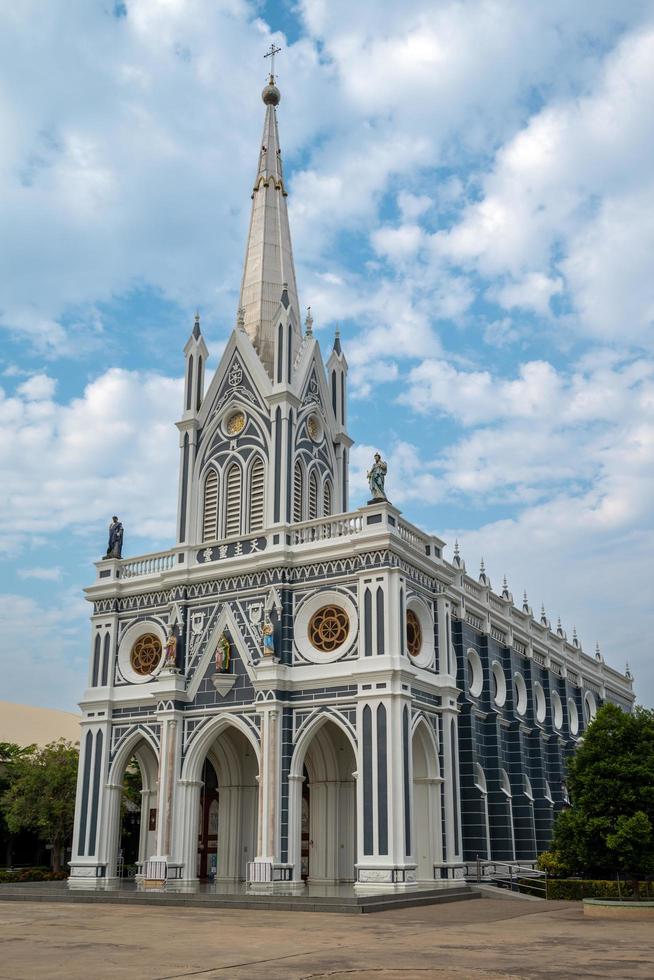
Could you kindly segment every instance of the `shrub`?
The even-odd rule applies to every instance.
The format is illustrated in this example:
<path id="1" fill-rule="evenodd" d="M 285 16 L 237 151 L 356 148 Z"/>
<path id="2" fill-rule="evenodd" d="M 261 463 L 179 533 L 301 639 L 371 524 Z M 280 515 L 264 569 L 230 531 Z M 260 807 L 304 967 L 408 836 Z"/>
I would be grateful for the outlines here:
<path id="1" fill-rule="evenodd" d="M 68 872 L 56 872 L 45 869 L 33 868 L 27 868 L 14 871 L 0 870 L 0 884 L 66 880 L 68 876 Z"/>
<path id="2" fill-rule="evenodd" d="M 561 858 L 558 852 L 551 850 L 542 852 L 538 857 L 537 862 L 537 868 L 542 871 L 547 872 L 549 878 L 563 878 L 570 873 L 573 869 L 569 868 Z"/>
<path id="3" fill-rule="evenodd" d="M 654 886 L 652 882 L 646 881 L 633 882 L 629 881 L 570 879 L 548 879 L 547 896 L 549 900 L 575 900 L 579 901 L 585 898 L 603 898 L 617 900 L 654 900 Z"/>

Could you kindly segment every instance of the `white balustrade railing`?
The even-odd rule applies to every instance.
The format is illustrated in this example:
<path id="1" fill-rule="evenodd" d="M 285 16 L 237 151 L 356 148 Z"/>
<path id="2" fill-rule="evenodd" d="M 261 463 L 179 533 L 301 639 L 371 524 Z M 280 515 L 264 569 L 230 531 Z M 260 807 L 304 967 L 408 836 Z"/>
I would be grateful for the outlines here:
<path id="1" fill-rule="evenodd" d="M 177 552 L 162 552 L 143 556 L 130 560 L 123 561 L 120 570 L 120 578 L 125 579 L 133 578 L 153 574 L 158 574 L 162 572 L 170 570 L 175 567 L 177 560 Z"/>
<path id="2" fill-rule="evenodd" d="M 424 554 L 426 552 L 426 548 L 430 541 L 429 537 L 425 535 L 412 525 L 402 520 L 398 520 L 397 526 L 397 530 L 401 539 Z"/>
<path id="3" fill-rule="evenodd" d="M 471 594 L 478 597 L 482 596 L 482 589 L 478 586 L 473 583 L 468 581 L 464 581 L 464 589 Z"/>
<path id="4" fill-rule="evenodd" d="M 351 536 L 359 534 L 363 531 L 363 516 L 358 513 L 338 515 L 334 517 L 319 519 L 292 525 L 290 529 L 292 544 L 296 545 Z"/>

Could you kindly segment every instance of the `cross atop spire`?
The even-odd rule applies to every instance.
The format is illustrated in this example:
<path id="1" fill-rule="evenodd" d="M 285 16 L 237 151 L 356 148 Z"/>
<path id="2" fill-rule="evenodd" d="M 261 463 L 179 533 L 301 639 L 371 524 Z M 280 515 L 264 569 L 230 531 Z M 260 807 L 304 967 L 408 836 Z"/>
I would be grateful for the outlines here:
<path id="1" fill-rule="evenodd" d="M 281 51 L 281 48 L 275 46 L 274 42 L 271 42 L 270 48 L 264 56 L 264 58 L 270 58 L 270 69 L 269 78 L 270 84 L 274 84 L 275 79 L 274 68 L 274 61 L 275 55 Z"/>

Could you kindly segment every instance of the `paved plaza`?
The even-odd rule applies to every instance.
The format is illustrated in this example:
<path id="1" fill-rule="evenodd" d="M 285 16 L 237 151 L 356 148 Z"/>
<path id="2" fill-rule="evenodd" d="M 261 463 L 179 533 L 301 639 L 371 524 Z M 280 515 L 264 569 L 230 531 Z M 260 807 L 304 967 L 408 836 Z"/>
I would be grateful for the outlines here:
<path id="1" fill-rule="evenodd" d="M 409 980 L 413 977 L 423 980 L 511 980 L 515 978 L 649 978 L 653 976 L 654 932 L 651 922 L 585 919 L 579 903 L 523 901 L 509 898 L 486 898 L 480 901 L 401 910 L 361 916 L 263 911 L 54 904 L 31 902 L 0 902 L 0 980 L 34 980 L 38 978 L 77 980 L 175 980 L 183 978 L 246 980 L 262 976 L 265 980 Z"/>

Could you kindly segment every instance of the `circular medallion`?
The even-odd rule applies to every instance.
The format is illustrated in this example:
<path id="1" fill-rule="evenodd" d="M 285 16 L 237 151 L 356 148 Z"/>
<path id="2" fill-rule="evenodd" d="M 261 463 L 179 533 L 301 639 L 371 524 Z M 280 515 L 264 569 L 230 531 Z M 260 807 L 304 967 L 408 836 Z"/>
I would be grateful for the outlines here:
<path id="1" fill-rule="evenodd" d="M 238 411 L 229 416 L 225 424 L 225 431 L 230 436 L 234 436 L 240 434 L 245 427 L 246 423 L 245 415 L 242 411 Z"/>
<path id="2" fill-rule="evenodd" d="M 345 610 L 335 605 L 328 605 L 319 609 L 311 618 L 308 628 L 308 637 L 314 647 L 324 653 L 330 653 L 346 642 L 349 631 L 349 619 Z"/>
<path id="3" fill-rule="evenodd" d="M 131 666 L 135 673 L 144 676 L 151 674 L 157 667 L 161 658 L 162 652 L 162 644 L 158 637 L 148 632 L 137 639 L 132 648 L 130 656 L 130 660 Z"/>
<path id="4" fill-rule="evenodd" d="M 420 622 L 415 612 L 411 609 L 407 611 L 406 620 L 407 644 L 408 651 L 411 656 L 415 657 L 419 655 L 422 647 L 422 630 Z"/>
<path id="5" fill-rule="evenodd" d="M 319 418 L 315 415 L 310 415 L 307 421 L 307 430 L 310 437 L 313 442 L 318 443 L 322 440 L 322 426 Z"/>

